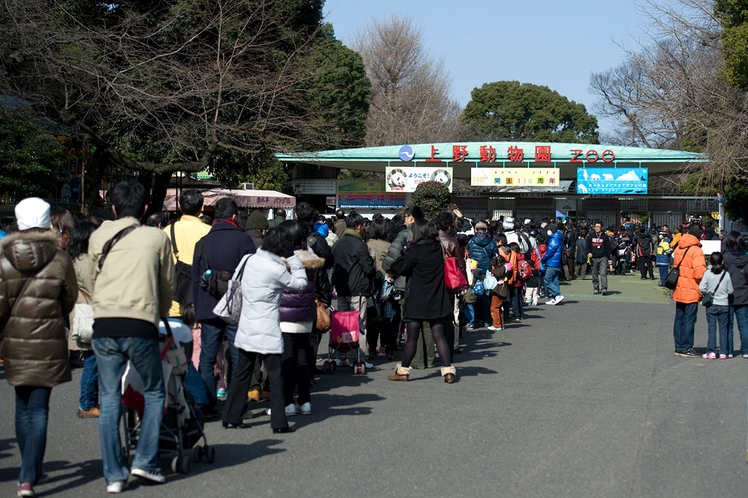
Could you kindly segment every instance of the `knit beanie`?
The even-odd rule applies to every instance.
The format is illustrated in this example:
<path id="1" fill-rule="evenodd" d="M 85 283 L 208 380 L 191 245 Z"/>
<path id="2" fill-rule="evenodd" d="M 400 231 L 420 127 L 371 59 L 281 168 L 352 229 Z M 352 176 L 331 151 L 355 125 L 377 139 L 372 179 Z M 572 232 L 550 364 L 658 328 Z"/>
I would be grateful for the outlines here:
<path id="1" fill-rule="evenodd" d="M 15 213 L 18 229 L 22 231 L 34 228 L 38 228 L 51 230 L 50 206 L 47 202 L 37 197 L 31 197 L 22 200 L 15 206 Z"/>
<path id="2" fill-rule="evenodd" d="M 506 231 L 513 231 L 515 227 L 514 226 L 514 218 L 512 217 L 506 217 L 503 222 L 503 229 Z"/>
<path id="3" fill-rule="evenodd" d="M 253 229 L 264 230 L 268 228 L 268 222 L 266 218 L 260 210 L 254 210 L 249 216 L 245 225 L 245 230 Z"/>

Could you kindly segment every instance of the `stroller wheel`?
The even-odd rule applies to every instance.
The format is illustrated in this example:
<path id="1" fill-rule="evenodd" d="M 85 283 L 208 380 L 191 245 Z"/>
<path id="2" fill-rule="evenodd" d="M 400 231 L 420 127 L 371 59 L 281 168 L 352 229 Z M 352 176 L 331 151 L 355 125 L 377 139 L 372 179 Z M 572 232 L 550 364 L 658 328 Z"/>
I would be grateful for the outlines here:
<path id="1" fill-rule="evenodd" d="M 202 447 L 198 445 L 197 445 L 193 448 L 192 453 L 192 458 L 195 463 L 199 463 L 202 459 L 203 454 Z"/>
<path id="2" fill-rule="evenodd" d="M 332 370 L 331 363 L 330 361 L 325 361 L 323 364 L 323 373 L 326 374 L 332 374 Z"/>
<path id="3" fill-rule="evenodd" d="M 181 470 L 180 468 L 181 473 L 185 474 L 190 473 L 191 469 L 191 461 L 190 456 L 186 455 L 182 457 L 181 462 Z"/>
<path id="4" fill-rule="evenodd" d="M 178 454 L 172 458 L 171 463 L 171 469 L 173 473 L 178 473 L 180 470 L 180 459 Z"/>
<path id="5" fill-rule="evenodd" d="M 215 448 L 211 447 L 206 447 L 205 449 L 206 457 L 206 461 L 209 463 L 213 463 L 215 460 Z"/>

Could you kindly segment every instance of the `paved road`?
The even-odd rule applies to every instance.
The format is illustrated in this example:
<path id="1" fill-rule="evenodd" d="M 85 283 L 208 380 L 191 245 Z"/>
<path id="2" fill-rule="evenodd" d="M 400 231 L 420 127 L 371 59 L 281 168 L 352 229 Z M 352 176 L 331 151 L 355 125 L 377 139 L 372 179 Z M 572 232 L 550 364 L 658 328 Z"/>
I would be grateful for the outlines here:
<path id="1" fill-rule="evenodd" d="M 562 306 L 530 309 L 530 320 L 495 334 L 483 329 L 465 336 L 466 353 L 457 356 L 458 382 L 450 386 L 442 382 L 437 369 L 413 372 L 410 383 L 391 383 L 385 379 L 395 364 L 387 363 L 361 377 L 342 370 L 322 378 L 313 395 L 313 415 L 294 419 L 298 432 L 278 437 L 271 433 L 267 416 L 256 414 L 249 429 L 223 430 L 217 422 L 207 424 L 207 436 L 218 452 L 215 464 L 197 463 L 189 475 L 168 475 L 166 486 L 136 485 L 127 492 L 129 496 L 200 497 L 222 496 L 435 497 L 667 497 L 744 496 L 748 473 L 744 455 L 746 436 L 746 360 L 710 361 L 674 357 L 671 330 L 674 307 L 654 284 L 630 275 L 611 278 L 610 289 L 620 293 L 605 297 L 592 296 L 590 280 L 563 286 L 567 300 Z M 53 390 L 46 468 L 52 482 L 37 488 L 44 496 L 104 495 L 96 421 L 76 419 L 77 384 L 70 383 Z M 1 382 L 0 395 L 0 496 L 13 496 L 20 458 L 13 437 L 13 394 L 6 382 Z M 697 327 L 697 348 L 706 346 L 705 319 L 701 310 Z"/>

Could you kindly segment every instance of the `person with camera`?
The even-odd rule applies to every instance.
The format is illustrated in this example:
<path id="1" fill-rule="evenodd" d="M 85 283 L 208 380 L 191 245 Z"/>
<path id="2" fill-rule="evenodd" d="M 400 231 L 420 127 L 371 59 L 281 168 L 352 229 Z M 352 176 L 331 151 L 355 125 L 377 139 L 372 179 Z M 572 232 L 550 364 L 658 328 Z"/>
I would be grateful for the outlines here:
<path id="1" fill-rule="evenodd" d="M 196 244 L 192 264 L 193 297 L 195 305 L 195 320 L 201 324 L 201 346 L 199 370 L 211 397 L 209 404 L 210 411 L 216 407 L 217 382 L 214 372 L 217 354 L 223 343 L 224 339 L 228 340 L 231 366 L 235 367 L 238 363 L 238 352 L 234 344 L 237 327 L 229 324 L 216 316 L 212 311 L 229 286 L 228 282 L 245 254 L 255 253 L 256 247 L 251 238 L 237 224 L 238 205 L 232 198 L 222 198 L 215 203 L 215 219 L 209 233 Z M 231 378 L 231 369 L 227 370 L 226 381 L 229 385 Z"/>

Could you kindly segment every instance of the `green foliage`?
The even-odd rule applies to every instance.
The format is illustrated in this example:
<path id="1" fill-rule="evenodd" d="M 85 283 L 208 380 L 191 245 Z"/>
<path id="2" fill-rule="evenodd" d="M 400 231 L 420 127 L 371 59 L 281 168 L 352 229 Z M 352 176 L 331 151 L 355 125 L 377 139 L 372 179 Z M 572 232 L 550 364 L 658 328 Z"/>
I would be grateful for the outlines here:
<path id="1" fill-rule="evenodd" d="M 413 193 L 410 205 L 418 205 L 423 209 L 427 218 L 432 218 L 438 215 L 441 211 L 448 210 L 452 210 L 454 207 L 448 187 L 441 183 L 434 181 L 427 181 L 418 185 Z"/>
<path id="2" fill-rule="evenodd" d="M 727 198 L 725 205 L 726 215 L 730 218 L 737 220 L 741 220 L 748 223 L 748 178 L 743 177 L 725 188 L 725 194 Z"/>
<path id="3" fill-rule="evenodd" d="M 722 27 L 721 39 L 725 64 L 721 72 L 721 77 L 732 86 L 744 90 L 748 90 L 748 0 L 716 0 L 714 4 L 714 12 Z"/>
<path id="4" fill-rule="evenodd" d="M 0 112 L 0 171 L 0 194 L 6 194 L 13 199 L 19 199 L 30 196 L 38 196 L 47 199 L 53 191 L 55 183 L 51 172 L 62 168 L 64 164 L 64 158 L 60 142 L 50 135 L 44 133 L 39 129 L 11 116 L 4 112 Z"/>
<path id="5" fill-rule="evenodd" d="M 545 86 L 522 84 L 517 81 L 499 81 L 485 84 L 480 88 L 476 88 L 471 92 L 472 99 L 467 105 L 461 117 L 466 130 L 464 140 L 561 142 L 598 144 L 597 118 L 587 113 L 585 106 L 571 101 Z"/>

